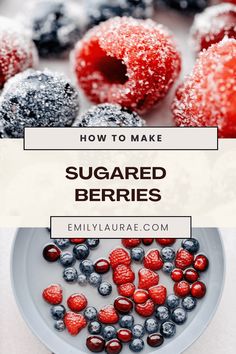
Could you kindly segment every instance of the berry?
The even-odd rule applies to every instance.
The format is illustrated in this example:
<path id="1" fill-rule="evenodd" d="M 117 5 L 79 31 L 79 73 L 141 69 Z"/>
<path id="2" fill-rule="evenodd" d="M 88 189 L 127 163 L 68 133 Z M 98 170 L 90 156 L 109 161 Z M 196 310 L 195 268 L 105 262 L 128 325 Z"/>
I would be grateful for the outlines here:
<path id="1" fill-rule="evenodd" d="M 87 305 L 87 301 L 86 297 L 82 294 L 78 293 L 76 293 L 72 295 L 67 299 L 67 304 L 70 309 L 75 312 L 79 312 L 83 310 L 84 310 Z"/>
<path id="2" fill-rule="evenodd" d="M 153 243 L 154 239 L 152 238 L 143 238 L 142 241 L 143 244 L 147 246 L 151 245 Z"/>
<path id="3" fill-rule="evenodd" d="M 129 239 L 123 238 L 122 241 L 122 245 L 126 248 L 133 248 L 138 246 L 139 244 L 140 246 L 141 240 L 142 239 L 135 238 L 137 239 L 133 238 Z"/>
<path id="4" fill-rule="evenodd" d="M 193 24 L 191 30 L 192 40 L 194 48 L 197 52 L 206 49 L 212 45 L 219 42 L 226 36 L 229 38 L 236 38 L 236 31 L 235 27 L 236 17 L 236 6 L 228 3 L 220 4 L 206 8 L 205 11 L 200 14 L 195 16 Z"/>
<path id="5" fill-rule="evenodd" d="M 137 338 L 133 339 L 129 344 L 129 347 L 131 351 L 135 352 L 139 352 L 143 350 L 144 346 L 144 342 L 143 340 L 139 338 Z"/>
<path id="6" fill-rule="evenodd" d="M 78 244 L 83 243 L 87 240 L 84 238 L 70 238 L 70 242 L 73 244 Z"/>
<path id="7" fill-rule="evenodd" d="M 173 260 L 175 257 L 175 252 L 173 248 L 167 246 L 163 248 L 162 247 L 160 254 L 161 252 L 161 257 L 165 262 L 169 261 L 173 261 Z"/>
<path id="8" fill-rule="evenodd" d="M 191 295 L 195 298 L 201 298 L 205 296 L 206 292 L 206 287 L 204 283 L 199 281 L 196 282 L 191 285 Z"/>
<path id="9" fill-rule="evenodd" d="M 176 255 L 175 264 L 177 268 L 184 269 L 192 265 L 194 258 L 194 257 L 191 253 L 184 249 L 179 249 Z"/>
<path id="10" fill-rule="evenodd" d="M 176 49 L 171 36 L 165 28 L 151 20 L 137 20 L 132 18 L 122 17 L 116 17 L 105 22 L 87 32 L 83 39 L 77 43 L 74 54 L 74 69 L 78 82 L 88 97 L 95 103 L 116 103 L 120 105 L 143 113 L 151 108 L 166 95 L 179 73 L 180 69 L 180 56 Z"/>
<path id="11" fill-rule="evenodd" d="M 187 315 L 186 311 L 182 308 L 179 307 L 175 309 L 172 313 L 171 318 L 173 321 L 174 322 L 179 325 L 183 324 L 187 319 Z"/>
<path id="12" fill-rule="evenodd" d="M 123 347 L 121 342 L 117 339 L 111 339 L 110 341 L 106 343 L 105 347 L 105 351 L 109 354 L 119 354 L 121 352 L 122 348 Z"/>
<path id="13" fill-rule="evenodd" d="M 137 289 L 134 291 L 133 298 L 134 302 L 138 304 L 143 303 L 147 301 L 149 297 L 149 294 L 147 290 L 141 289 Z"/>
<path id="14" fill-rule="evenodd" d="M 192 283 L 198 280 L 199 276 L 198 272 L 195 269 L 189 268 L 190 269 L 186 269 L 184 273 L 184 279 L 190 283 Z"/>
<path id="15" fill-rule="evenodd" d="M 204 255 L 201 254 L 197 255 L 195 259 L 194 258 L 194 262 L 193 265 L 196 270 L 199 271 L 203 272 L 204 271 L 208 268 L 209 263 L 208 258 Z"/>
<path id="16" fill-rule="evenodd" d="M 22 21 L 24 21 L 31 31 L 33 40 L 35 43 L 41 57 L 56 57 L 68 54 L 69 50 L 73 48 L 74 45 L 79 38 L 81 33 L 81 20 L 80 13 L 81 9 L 79 5 L 70 0 L 65 2 L 61 0 L 40 0 L 29 5 L 25 10 L 27 17 L 23 15 Z"/>
<path id="17" fill-rule="evenodd" d="M 120 318 L 119 323 L 120 327 L 125 328 L 131 329 L 133 327 L 134 323 L 134 317 L 131 315 L 124 315 Z"/>
<path id="18" fill-rule="evenodd" d="M 135 285 L 132 283 L 124 283 L 126 284 L 122 284 L 117 287 L 117 288 L 119 295 L 128 297 L 132 297 L 134 293 L 135 289 Z"/>
<path id="19" fill-rule="evenodd" d="M 139 324 L 135 324 L 132 329 L 132 332 L 133 338 L 141 338 L 143 337 L 145 333 L 145 329 L 143 325 Z"/>
<path id="20" fill-rule="evenodd" d="M 158 244 L 164 247 L 165 246 L 169 246 L 173 245 L 176 241 L 176 239 L 174 238 L 157 238 L 156 241 Z"/>
<path id="21" fill-rule="evenodd" d="M 78 274 L 78 279 L 77 280 L 79 285 L 81 286 L 85 286 L 87 283 L 87 277 L 83 274 Z"/>
<path id="22" fill-rule="evenodd" d="M 161 269 L 163 265 L 163 262 L 161 258 L 160 257 L 160 253 L 158 250 L 154 249 L 150 250 L 149 250 L 147 254 L 145 256 L 143 262 L 144 267 L 150 269 L 154 271 Z"/>
<path id="23" fill-rule="evenodd" d="M 60 332 L 64 331 L 66 327 L 65 328 L 65 324 L 63 320 L 57 320 L 54 325 L 54 328 L 59 332 Z"/>
<path id="24" fill-rule="evenodd" d="M 101 323 L 106 324 L 114 324 L 118 322 L 119 320 L 119 316 L 116 310 L 113 305 L 108 305 L 104 307 L 98 312 L 98 319 Z"/>
<path id="25" fill-rule="evenodd" d="M 166 299 L 166 306 L 167 304 L 168 308 L 173 309 L 177 307 L 178 305 L 179 307 L 180 300 L 177 296 L 173 294 L 169 294 Z"/>
<path id="26" fill-rule="evenodd" d="M 86 320 L 83 315 L 72 312 L 71 313 L 70 311 L 66 313 L 64 319 L 65 325 L 69 333 L 74 336 L 78 334 L 83 328 L 85 328 L 87 323 Z"/>
<path id="27" fill-rule="evenodd" d="M 113 269 L 114 269 L 119 265 L 124 265 L 129 266 L 131 263 L 131 259 L 129 254 L 125 249 L 121 248 L 117 248 L 113 250 L 112 250 L 109 255 L 110 264 Z"/>
<path id="28" fill-rule="evenodd" d="M 136 247 L 132 248 L 130 252 L 131 258 L 134 261 L 138 262 L 142 262 L 143 258 L 144 258 L 145 252 L 143 248 L 141 247 Z"/>
<path id="29" fill-rule="evenodd" d="M 183 276 L 183 271 L 180 269 L 174 268 L 176 269 L 173 269 L 171 273 L 171 277 L 173 281 L 177 282 L 182 280 L 184 275 Z"/>
<path id="30" fill-rule="evenodd" d="M 180 297 L 184 297 L 188 295 L 190 292 L 190 288 L 189 283 L 183 280 L 182 281 L 175 283 L 174 287 L 174 291 L 176 295 Z"/>
<path id="31" fill-rule="evenodd" d="M 76 258 L 76 259 L 81 260 L 82 260 L 86 259 L 89 255 L 90 252 L 88 246 L 85 244 L 76 244 L 73 249 L 73 252 Z"/>
<path id="32" fill-rule="evenodd" d="M 116 337 L 116 329 L 115 327 L 111 325 L 108 325 L 103 328 L 102 333 L 103 338 L 107 341 Z"/>
<path id="33" fill-rule="evenodd" d="M 88 331 L 89 333 L 94 335 L 101 334 L 102 330 L 102 326 L 101 323 L 100 323 L 97 321 L 93 321 L 89 323 L 88 326 Z"/>
<path id="34" fill-rule="evenodd" d="M 154 302 L 150 299 L 149 299 L 144 303 L 140 304 L 136 304 L 135 307 L 136 312 L 141 316 L 145 317 L 149 317 L 150 316 L 154 313 L 155 307 L 155 306 Z"/>
<path id="35" fill-rule="evenodd" d="M 97 317 L 97 311 L 95 307 L 90 306 L 86 308 L 84 312 L 84 316 L 88 321 L 92 321 L 96 319 Z"/>
<path id="36" fill-rule="evenodd" d="M 225 37 L 222 41 L 209 47 L 206 51 L 201 52 L 196 62 L 192 72 L 179 88 L 176 93 L 172 108 L 175 122 L 179 126 L 218 126 L 218 134 L 220 138 L 236 138 L 236 132 L 235 106 L 236 98 L 236 78 L 232 74 L 236 64 L 236 40 Z M 214 90 L 211 89 L 214 85 Z"/>
<path id="37" fill-rule="evenodd" d="M 94 336 L 89 336 L 86 340 L 86 345 L 88 349 L 92 352 L 102 352 L 104 350 L 105 346 L 105 340 L 100 336 L 92 335 Z"/>
<path id="38" fill-rule="evenodd" d="M 62 289 L 60 285 L 56 284 L 51 284 L 43 291 L 42 295 L 45 301 L 49 303 L 50 304 L 55 305 L 59 305 L 62 301 L 63 297 L 62 293 Z"/>
<path id="39" fill-rule="evenodd" d="M 48 70 L 40 71 L 36 71 L 32 69 L 28 69 L 22 73 L 20 73 L 8 80 L 2 92 L 0 106 L 0 123 L 2 127 L 3 135 L 8 138 L 22 138 L 24 134 L 24 127 L 70 127 L 77 116 L 79 110 L 78 93 L 71 85 L 63 75 L 59 74 L 53 73 Z M 62 245 L 63 239 L 53 241 L 62 249 Z"/>
<path id="40" fill-rule="evenodd" d="M 155 314 L 156 318 L 160 321 L 165 321 L 169 319 L 170 315 L 169 309 L 165 306 L 160 306 L 156 308 L 156 310 Z"/>
<path id="41" fill-rule="evenodd" d="M 132 334 L 131 330 L 123 328 L 122 328 L 117 331 L 117 337 L 121 342 L 126 343 L 130 342 L 132 339 Z"/>
<path id="42" fill-rule="evenodd" d="M 53 244 L 49 244 L 45 246 L 43 250 L 43 256 L 46 261 L 50 262 L 54 262 L 58 260 L 60 256 L 61 251 L 60 250 L 60 249 Z"/>
<path id="43" fill-rule="evenodd" d="M 56 320 L 60 320 L 63 319 L 66 311 L 64 306 L 62 305 L 55 305 L 51 307 L 51 312 L 52 318 Z"/>
<path id="44" fill-rule="evenodd" d="M 86 242 L 87 246 L 91 249 L 95 249 L 99 245 L 100 241 L 98 238 L 89 238 L 85 240 L 87 241 Z"/>
<path id="45" fill-rule="evenodd" d="M 60 256 L 60 261 L 61 265 L 63 265 L 65 267 L 69 267 L 74 265 L 76 261 L 75 257 L 71 252 L 67 251 L 63 252 L 62 252 Z"/>
<path id="46" fill-rule="evenodd" d="M 110 264 L 108 260 L 104 259 L 98 259 L 94 264 L 94 269 L 97 273 L 102 274 L 107 273 L 110 269 Z"/>
<path id="47" fill-rule="evenodd" d="M 107 296 L 111 294 L 112 290 L 112 286 L 109 282 L 105 281 L 103 281 L 98 287 L 98 291 L 100 295 L 105 296 Z"/>
<path id="48" fill-rule="evenodd" d="M 64 238 L 60 238 L 58 239 L 54 239 L 54 243 L 61 249 L 63 249 L 67 248 L 70 244 L 70 243 L 69 239 Z"/>
<path id="49" fill-rule="evenodd" d="M 154 303 L 158 305 L 162 305 L 164 304 L 166 300 L 167 292 L 166 288 L 162 285 L 157 285 L 149 288 L 148 292 L 150 296 Z"/>
<path id="50" fill-rule="evenodd" d="M 200 0 L 202 1 L 194 0 L 167 0 L 166 2 L 167 6 L 168 6 L 176 10 L 178 10 L 182 12 L 191 13 L 200 12 L 206 8 L 208 4 L 209 0 Z"/>
<path id="51" fill-rule="evenodd" d="M 158 284 L 159 280 L 159 275 L 151 270 L 145 268 L 141 268 L 138 273 L 139 279 L 139 283 L 138 287 L 142 289 L 148 289 L 153 286 Z"/>
<path id="52" fill-rule="evenodd" d="M 28 34 L 24 29 L 23 26 L 17 25 L 15 21 L 7 18 L 2 16 L 0 18 L 0 83 L 0 90 L 7 80 L 11 77 L 18 73 L 27 69 L 27 68 L 34 67 L 37 63 L 37 53 L 35 47 Z"/>
<path id="53" fill-rule="evenodd" d="M 183 248 L 184 249 L 193 254 L 197 253 L 199 249 L 200 246 L 198 240 L 193 238 L 189 238 L 191 239 L 184 239 L 181 244 Z"/>
<path id="54" fill-rule="evenodd" d="M 174 267 L 173 263 L 169 262 L 165 262 L 163 265 L 162 269 L 163 271 L 164 272 L 169 274 L 173 271 Z"/>
<path id="55" fill-rule="evenodd" d="M 162 323 L 160 329 L 160 331 L 163 336 L 163 337 L 168 338 L 173 337 L 175 335 L 176 331 L 176 327 L 174 323 L 169 321 L 165 321 L 167 322 Z"/>
<path id="56" fill-rule="evenodd" d="M 94 272 L 94 268 L 93 263 L 90 259 L 86 259 L 82 261 L 79 266 L 81 272 L 87 276 Z"/>
<path id="57" fill-rule="evenodd" d="M 144 120 L 139 117 L 137 113 L 133 112 L 126 108 L 116 104 L 108 104 L 100 104 L 91 108 L 81 116 L 80 120 L 74 125 L 81 127 L 89 127 L 102 126 L 113 127 L 132 126 L 136 127 L 137 126 L 141 126 L 145 125 Z"/>
<path id="58" fill-rule="evenodd" d="M 196 298 L 190 297 L 192 296 L 188 296 L 183 299 L 182 300 L 182 306 L 185 310 L 190 311 L 191 311 L 196 307 L 197 303 L 197 302 Z"/>
<path id="59" fill-rule="evenodd" d="M 93 287 L 97 287 L 98 288 L 102 281 L 102 276 L 99 274 L 95 272 L 94 272 L 90 274 L 88 278 L 88 280 L 89 284 L 93 286 Z"/>
<path id="60" fill-rule="evenodd" d="M 164 341 L 164 339 L 162 335 L 158 333 L 152 333 L 154 334 L 150 334 L 147 338 L 147 344 L 152 347 L 158 347 L 162 345 Z"/>
<path id="61" fill-rule="evenodd" d="M 135 275 L 131 268 L 128 266 L 120 264 L 114 269 L 113 276 L 113 280 L 116 285 L 119 285 L 129 283 L 134 281 L 135 277 Z"/>
<path id="62" fill-rule="evenodd" d="M 122 314 L 126 314 L 130 312 L 133 308 L 133 303 L 130 299 L 123 297 L 117 297 L 114 302 L 114 306 L 117 311 Z"/>
<path id="63" fill-rule="evenodd" d="M 157 332 L 159 327 L 158 322 L 155 318 L 149 318 L 145 320 L 144 325 L 146 332 L 150 334 L 153 333 Z"/>
<path id="64" fill-rule="evenodd" d="M 63 273 L 63 277 L 65 281 L 70 282 L 74 282 L 78 279 L 78 275 L 77 270 L 73 267 L 68 267 L 64 269 Z"/>

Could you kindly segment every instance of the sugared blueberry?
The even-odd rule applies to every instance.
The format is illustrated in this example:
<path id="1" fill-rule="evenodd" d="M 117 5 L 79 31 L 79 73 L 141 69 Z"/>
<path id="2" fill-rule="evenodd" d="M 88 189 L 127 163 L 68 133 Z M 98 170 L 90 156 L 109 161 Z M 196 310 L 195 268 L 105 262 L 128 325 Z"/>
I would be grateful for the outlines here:
<path id="1" fill-rule="evenodd" d="M 176 326 L 173 322 L 169 321 L 168 321 L 161 323 L 160 331 L 163 336 L 163 337 L 168 338 L 173 337 L 175 335 L 176 331 Z"/>
<path id="2" fill-rule="evenodd" d="M 197 303 L 197 299 L 192 297 L 193 296 L 188 296 L 182 299 L 182 306 L 185 310 L 190 311 L 191 311 L 196 307 Z"/>
<path id="3" fill-rule="evenodd" d="M 58 320 L 63 319 L 66 311 L 65 307 L 62 305 L 55 305 L 51 307 L 51 314 L 53 318 L 53 319 Z"/>
<path id="4" fill-rule="evenodd" d="M 176 308 L 172 313 L 171 318 L 173 321 L 174 322 L 179 325 L 183 324 L 187 319 L 187 314 L 185 310 L 186 309 L 184 309 L 180 307 Z"/>
<path id="5" fill-rule="evenodd" d="M 75 256 L 69 251 L 64 251 L 66 252 L 62 252 L 60 256 L 60 263 L 65 267 L 69 267 L 74 265 L 76 261 Z"/>
<path id="6" fill-rule="evenodd" d="M 87 240 L 86 238 L 86 242 L 87 246 L 91 249 L 95 249 L 94 248 L 98 247 L 98 246 L 100 242 L 101 241 L 97 238 L 88 238 Z"/>
<path id="7" fill-rule="evenodd" d="M 167 247 L 162 248 L 160 252 L 161 254 L 161 258 L 162 258 L 164 262 L 169 262 L 173 261 L 173 260 L 175 257 L 175 252 L 173 248 L 167 246 Z"/>
<path id="8" fill-rule="evenodd" d="M 83 274 L 78 274 L 78 279 L 77 280 L 79 285 L 81 286 L 85 286 L 86 285 L 88 281 L 87 282 L 87 277 Z"/>
<path id="9" fill-rule="evenodd" d="M 166 263 L 165 261 L 162 268 L 163 272 L 170 274 L 174 268 L 174 264 L 168 261 Z"/>
<path id="10" fill-rule="evenodd" d="M 69 239 L 65 238 L 56 238 L 58 239 L 54 239 L 54 243 L 61 249 L 65 249 L 65 248 L 69 247 L 70 243 Z"/>
<path id="11" fill-rule="evenodd" d="M 146 332 L 150 334 L 153 333 L 157 332 L 159 327 L 158 322 L 155 318 L 149 318 L 145 320 L 144 325 Z"/>
<path id="12" fill-rule="evenodd" d="M 54 325 L 54 327 L 57 331 L 61 332 L 65 330 L 65 324 L 63 320 L 61 319 L 62 320 L 57 320 Z"/>
<path id="13" fill-rule="evenodd" d="M 103 281 L 98 287 L 98 291 L 100 295 L 105 296 L 106 296 L 110 295 L 112 291 L 112 287 L 111 283 L 107 282 L 108 281 Z"/>
<path id="14" fill-rule="evenodd" d="M 199 250 L 200 244 L 199 246 L 199 241 L 197 239 L 193 238 L 187 238 L 189 239 L 184 239 L 181 244 L 183 248 L 187 250 L 189 252 L 193 254 L 197 253 Z"/>
<path id="15" fill-rule="evenodd" d="M 93 287 L 97 287 L 101 284 L 102 280 L 102 276 L 99 274 L 95 272 L 93 272 L 88 276 L 88 280 L 89 284 L 93 286 Z"/>
<path id="16" fill-rule="evenodd" d="M 165 306 L 158 306 L 156 309 L 155 314 L 156 318 L 161 321 L 165 321 L 169 319 L 170 315 L 169 309 Z"/>
<path id="17" fill-rule="evenodd" d="M 85 244 L 76 244 L 73 249 L 73 252 L 75 256 L 78 260 L 82 260 L 86 259 L 89 255 L 90 252 L 88 246 Z"/>
<path id="18" fill-rule="evenodd" d="M 116 337 L 116 332 L 117 332 L 115 327 L 111 325 L 108 325 L 103 328 L 102 333 L 103 338 L 107 341 Z"/>
<path id="19" fill-rule="evenodd" d="M 141 247 L 135 247 L 130 250 L 131 259 L 134 261 L 139 262 L 141 262 L 143 260 L 145 253 L 144 249 Z"/>
<path id="20" fill-rule="evenodd" d="M 143 337 L 145 333 L 145 329 L 143 325 L 139 324 L 135 324 L 132 328 L 132 332 L 133 338 L 141 338 Z"/>
<path id="21" fill-rule="evenodd" d="M 134 317 L 131 315 L 125 315 L 121 317 L 119 321 L 119 323 L 120 327 L 125 328 L 131 329 L 133 327 L 134 321 Z"/>
<path id="22" fill-rule="evenodd" d="M 136 338 L 134 339 L 129 343 L 129 347 L 131 351 L 136 352 L 141 352 L 143 350 L 144 346 L 144 341 L 140 338 Z"/>
<path id="23" fill-rule="evenodd" d="M 70 282 L 74 282 L 78 279 L 78 275 L 77 270 L 73 267 L 68 267 L 64 269 L 63 273 L 63 277 L 65 281 Z"/>
<path id="24" fill-rule="evenodd" d="M 173 309 L 174 309 L 178 306 L 180 302 L 180 298 L 174 294 L 169 294 L 166 299 L 166 303 L 168 307 L 168 308 Z"/>
<path id="25" fill-rule="evenodd" d="M 81 262 L 80 263 L 79 267 L 81 272 L 87 276 L 91 274 L 94 270 L 93 262 L 89 259 L 86 259 Z"/>
<path id="26" fill-rule="evenodd" d="M 97 317 L 97 311 L 95 307 L 89 306 L 84 310 L 84 316 L 88 321 L 92 321 L 96 319 Z"/>
<path id="27" fill-rule="evenodd" d="M 93 335 L 100 334 L 101 334 L 102 330 L 102 326 L 100 322 L 96 321 L 93 321 L 89 323 L 88 326 L 88 332 L 91 334 L 95 334 Z"/>

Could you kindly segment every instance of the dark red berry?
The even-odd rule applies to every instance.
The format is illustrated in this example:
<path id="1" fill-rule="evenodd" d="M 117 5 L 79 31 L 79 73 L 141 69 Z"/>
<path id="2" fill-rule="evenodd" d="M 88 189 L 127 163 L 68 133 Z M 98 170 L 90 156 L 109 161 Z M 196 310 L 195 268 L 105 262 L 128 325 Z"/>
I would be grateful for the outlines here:
<path id="1" fill-rule="evenodd" d="M 162 246 L 168 246 L 173 245 L 176 241 L 176 239 L 174 238 L 158 238 L 157 237 L 156 242 Z"/>
<path id="2" fill-rule="evenodd" d="M 149 299 L 149 294 L 147 290 L 142 289 L 139 289 L 135 290 L 135 291 L 133 295 L 133 299 L 135 303 L 140 304 L 144 303 L 145 302 Z"/>
<path id="3" fill-rule="evenodd" d="M 162 335 L 158 333 L 152 333 L 154 334 L 150 334 L 147 338 L 147 344 L 152 347 L 158 347 L 162 345 L 164 341 L 164 339 Z"/>
<path id="4" fill-rule="evenodd" d="M 117 339 L 112 339 L 106 343 L 105 347 L 105 351 L 109 354 L 119 354 L 121 352 L 122 348 L 122 343 Z"/>
<path id="5" fill-rule="evenodd" d="M 123 314 L 129 313 L 133 308 L 133 303 L 130 299 L 123 297 L 117 297 L 114 302 L 114 306 L 117 311 Z"/>
<path id="6" fill-rule="evenodd" d="M 94 264 L 94 268 L 97 273 L 102 274 L 103 274 L 108 272 L 110 268 L 110 264 L 108 260 L 106 259 L 98 259 Z"/>
<path id="7" fill-rule="evenodd" d="M 174 291 L 176 295 L 180 297 L 184 297 L 188 295 L 190 292 L 190 286 L 187 282 L 183 280 L 184 281 L 181 281 L 177 283 L 175 283 L 174 287 Z"/>
<path id="8" fill-rule="evenodd" d="M 117 331 L 117 338 L 122 342 L 126 343 L 132 340 L 132 334 L 131 330 L 123 328 L 122 328 Z"/>
<path id="9" fill-rule="evenodd" d="M 104 350 L 105 346 L 105 341 L 102 337 L 98 336 L 89 336 L 86 341 L 86 345 L 88 349 L 92 352 L 102 352 Z"/>
<path id="10" fill-rule="evenodd" d="M 206 287 L 204 283 L 199 281 L 198 281 L 194 283 L 193 283 L 191 287 L 191 295 L 196 298 L 201 298 L 205 296 L 206 292 Z"/>
<path id="11" fill-rule="evenodd" d="M 61 251 L 60 250 L 56 245 L 52 244 L 49 244 L 45 246 L 43 250 L 43 256 L 46 261 L 50 262 L 54 262 L 58 260 L 60 256 Z"/>
<path id="12" fill-rule="evenodd" d="M 190 268 L 190 269 L 185 270 L 184 275 L 185 280 L 186 280 L 191 283 L 193 283 L 198 280 L 199 276 L 198 272 L 194 269 Z"/>
<path id="13" fill-rule="evenodd" d="M 142 243 L 147 246 L 152 244 L 154 240 L 153 238 L 144 238 L 143 240 L 142 238 Z"/>
<path id="14" fill-rule="evenodd" d="M 85 238 L 71 238 L 70 241 L 71 243 L 76 244 L 84 243 L 86 240 Z"/>
<path id="15" fill-rule="evenodd" d="M 171 273 L 171 277 L 173 281 L 178 282 L 182 280 L 183 278 L 183 271 L 180 269 L 175 268 Z"/>
<path id="16" fill-rule="evenodd" d="M 199 256 L 198 254 L 194 260 L 194 264 L 193 262 L 194 268 L 198 271 L 205 271 L 208 267 L 209 263 L 208 258 L 204 255 L 200 254 Z"/>

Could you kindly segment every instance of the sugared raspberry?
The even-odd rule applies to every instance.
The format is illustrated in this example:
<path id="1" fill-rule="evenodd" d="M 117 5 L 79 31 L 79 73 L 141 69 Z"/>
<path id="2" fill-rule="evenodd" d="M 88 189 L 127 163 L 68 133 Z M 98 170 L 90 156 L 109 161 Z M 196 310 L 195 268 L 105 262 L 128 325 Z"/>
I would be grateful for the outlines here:
<path id="1" fill-rule="evenodd" d="M 21 26 L 16 24 L 16 22 L 4 17 L 0 16 L 0 89 L 8 79 L 18 73 L 36 65 L 37 61 L 37 53 L 35 47 L 28 34 Z"/>
<path id="2" fill-rule="evenodd" d="M 77 43 L 74 54 L 74 68 L 78 82 L 88 97 L 95 103 L 117 103 L 123 106 L 140 112 L 144 112 L 152 108 L 158 101 L 164 97 L 180 72 L 180 57 L 171 36 L 163 26 L 157 24 L 151 20 L 140 20 L 124 17 L 116 17 L 98 25 L 87 33 L 83 39 Z"/>
<path id="3" fill-rule="evenodd" d="M 192 39 L 193 46 L 196 51 L 201 51 L 202 49 L 206 49 L 211 45 L 219 42 L 226 36 L 230 38 L 236 38 L 236 6 L 228 3 L 224 3 L 209 7 L 202 13 L 195 16 L 195 17 L 191 31 Z"/>
<path id="4" fill-rule="evenodd" d="M 225 138 L 236 138 L 236 78 L 235 74 L 236 60 L 236 40 L 224 38 L 221 42 L 210 47 L 201 53 L 190 76 L 185 81 L 178 89 L 173 104 L 173 112 L 175 121 L 178 126 L 218 126 L 219 132 L 219 136 Z"/>

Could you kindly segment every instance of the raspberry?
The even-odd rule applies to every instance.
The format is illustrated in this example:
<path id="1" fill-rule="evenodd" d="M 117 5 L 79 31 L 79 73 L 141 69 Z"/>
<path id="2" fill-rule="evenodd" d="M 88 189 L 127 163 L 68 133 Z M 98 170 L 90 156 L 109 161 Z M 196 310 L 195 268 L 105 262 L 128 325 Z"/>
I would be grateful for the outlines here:
<path id="1" fill-rule="evenodd" d="M 151 298 L 155 304 L 160 305 L 164 305 L 165 301 L 166 301 L 167 291 L 165 286 L 161 285 L 158 285 L 150 287 L 148 291 Z"/>
<path id="2" fill-rule="evenodd" d="M 83 39 L 77 43 L 74 54 L 74 68 L 78 82 L 88 97 L 95 103 L 117 103 L 123 106 L 142 113 L 148 111 L 166 95 L 179 73 L 180 69 L 180 57 L 169 33 L 163 26 L 157 24 L 151 20 L 140 20 L 124 17 L 122 18 L 116 17 L 99 25 L 87 32 Z"/>
<path id="3" fill-rule="evenodd" d="M 73 311 L 78 312 L 82 311 L 87 305 L 87 301 L 86 297 L 82 294 L 77 293 L 72 295 L 67 299 L 67 304 L 69 308 Z"/>
<path id="4" fill-rule="evenodd" d="M 175 121 L 178 126 L 218 126 L 219 132 L 219 137 L 224 138 L 236 138 L 236 117 L 235 113 L 236 101 L 236 76 L 234 75 L 236 64 L 236 40 L 224 38 L 221 42 L 213 45 L 201 53 L 190 76 L 186 80 L 177 90 L 176 97 L 173 103 L 173 113 Z"/>
<path id="5" fill-rule="evenodd" d="M 146 290 L 153 286 L 158 284 L 159 280 L 159 275 L 151 270 L 150 269 L 142 268 L 141 268 L 138 273 L 139 279 L 139 283 L 138 287 L 141 289 L 146 289 Z"/>
<path id="6" fill-rule="evenodd" d="M 180 297 L 184 297 L 188 295 L 190 292 L 190 287 L 189 283 L 183 280 L 177 283 L 175 283 L 174 287 L 174 291 L 176 295 Z"/>
<path id="7" fill-rule="evenodd" d="M 126 248 L 133 248 L 137 246 L 141 243 L 141 239 L 137 239 L 133 238 L 129 239 L 124 238 L 126 239 L 122 239 L 122 245 Z"/>
<path id="8" fill-rule="evenodd" d="M 148 317 L 152 315 L 153 314 L 155 309 L 155 305 L 153 301 L 150 299 L 149 299 L 144 303 L 140 304 L 136 304 L 135 307 L 136 312 L 140 315 L 144 317 Z"/>
<path id="9" fill-rule="evenodd" d="M 128 297 L 132 297 L 134 293 L 135 289 L 135 285 L 132 283 L 125 283 L 127 284 L 122 284 L 118 286 L 117 290 L 118 290 L 119 295 Z"/>
<path id="10" fill-rule="evenodd" d="M 53 305 L 57 305 L 61 303 L 63 298 L 63 295 L 61 286 L 57 284 L 52 284 L 43 290 L 43 291 L 42 295 L 45 301 Z"/>
<path id="11" fill-rule="evenodd" d="M 36 65 L 37 61 L 37 53 L 34 45 L 27 33 L 21 26 L 16 24 L 16 22 L 4 17 L 0 16 L 0 89 L 8 79 L 18 73 Z"/>
<path id="12" fill-rule="evenodd" d="M 175 264 L 177 268 L 184 269 L 188 267 L 193 263 L 194 257 L 191 253 L 184 249 L 179 249 L 176 255 Z"/>
<path id="13" fill-rule="evenodd" d="M 106 324 L 114 324 L 118 322 L 119 318 L 118 314 L 113 305 L 107 305 L 100 310 L 98 314 L 98 319 L 101 323 Z"/>
<path id="14" fill-rule="evenodd" d="M 131 263 L 131 259 L 129 254 L 125 249 L 121 248 L 117 248 L 113 250 L 112 250 L 109 255 L 110 264 L 113 269 L 114 269 L 119 265 L 125 265 L 129 266 Z"/>
<path id="15" fill-rule="evenodd" d="M 151 249 L 145 256 L 143 262 L 144 267 L 150 269 L 154 271 L 161 269 L 163 265 L 163 262 L 160 256 L 160 252 L 156 249 Z"/>
<path id="16" fill-rule="evenodd" d="M 207 49 L 211 45 L 219 42 L 226 36 L 230 38 L 236 38 L 236 26 L 235 28 L 236 20 L 236 6 L 228 3 L 224 3 L 209 7 L 202 13 L 195 16 L 194 22 L 191 30 L 192 38 L 193 45 L 196 51 L 200 51 L 203 49 Z"/>
<path id="17" fill-rule="evenodd" d="M 69 333 L 74 336 L 78 334 L 83 328 L 85 328 L 87 323 L 86 320 L 83 315 L 75 313 L 71 311 L 70 311 L 66 313 L 64 319 L 65 325 Z"/>
<path id="18" fill-rule="evenodd" d="M 135 278 L 135 274 L 134 273 L 129 266 L 123 264 L 119 264 L 114 270 L 113 275 L 113 280 L 116 285 L 119 285 L 133 282 Z"/>

